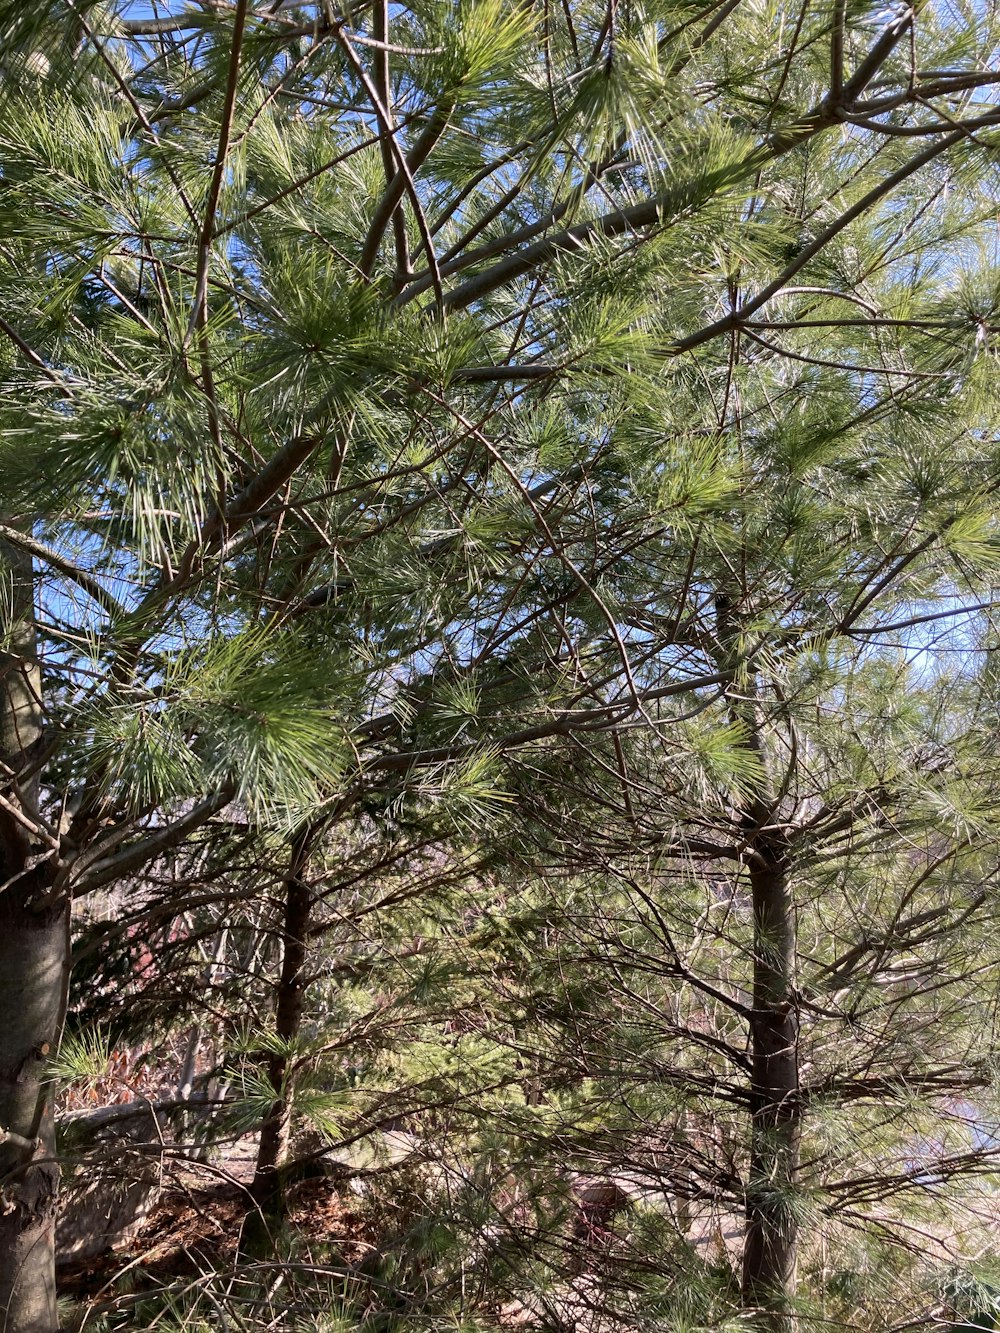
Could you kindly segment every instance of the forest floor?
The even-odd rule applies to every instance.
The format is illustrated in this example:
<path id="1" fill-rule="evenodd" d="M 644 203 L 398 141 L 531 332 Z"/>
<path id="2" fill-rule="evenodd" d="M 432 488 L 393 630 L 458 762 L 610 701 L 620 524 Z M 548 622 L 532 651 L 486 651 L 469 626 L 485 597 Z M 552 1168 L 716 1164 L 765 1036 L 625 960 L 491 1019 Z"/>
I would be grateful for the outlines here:
<path id="1" fill-rule="evenodd" d="M 186 1168 L 166 1181 L 144 1223 L 130 1236 L 98 1256 L 63 1263 L 58 1270 L 60 1294 L 86 1307 L 102 1308 L 118 1292 L 177 1288 L 186 1279 L 195 1284 L 209 1274 L 218 1279 L 237 1272 L 239 1243 L 244 1221 L 253 1208 L 245 1183 L 231 1177 L 220 1181 L 218 1173 Z M 364 1221 L 332 1180 L 318 1179 L 301 1183 L 291 1195 L 284 1223 L 285 1240 L 303 1252 L 320 1251 L 325 1259 L 334 1251 L 348 1264 L 354 1264 L 370 1246 Z"/>

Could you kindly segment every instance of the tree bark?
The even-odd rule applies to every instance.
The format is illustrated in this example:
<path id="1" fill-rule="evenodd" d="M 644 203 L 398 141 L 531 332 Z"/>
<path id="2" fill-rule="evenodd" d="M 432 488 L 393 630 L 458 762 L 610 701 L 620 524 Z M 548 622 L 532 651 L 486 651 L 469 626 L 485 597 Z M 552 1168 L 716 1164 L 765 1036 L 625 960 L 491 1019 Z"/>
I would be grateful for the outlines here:
<path id="1" fill-rule="evenodd" d="M 742 1292 L 745 1304 L 755 1310 L 754 1326 L 763 1333 L 789 1333 L 793 1326 L 797 1225 L 793 1193 L 797 1179 L 802 1116 L 798 1072 L 798 1019 L 794 990 L 795 924 L 788 875 L 787 843 L 781 835 L 769 834 L 756 837 L 750 850 L 754 925 L 752 1016 L 750 1022 L 751 1066 L 751 1145 L 746 1197 L 746 1228 L 743 1259 Z"/>
<path id="2" fill-rule="evenodd" d="M 283 1044 L 292 1042 L 298 1034 L 303 1010 L 305 969 L 308 955 L 307 936 L 312 899 L 311 891 L 303 879 L 312 842 L 311 829 L 299 834 L 293 845 L 289 869 L 285 882 L 285 897 L 281 937 L 282 961 L 276 996 L 275 1032 Z M 281 1201 L 280 1168 L 287 1158 L 291 1131 L 292 1101 L 288 1085 L 289 1057 L 284 1050 L 269 1056 L 268 1079 L 277 1096 L 264 1117 L 251 1192 L 259 1209 L 271 1214 L 278 1209 Z"/>
<path id="3" fill-rule="evenodd" d="M 768 754 L 762 739 L 762 715 L 756 702 L 757 682 L 752 680 L 730 698 L 731 717 L 746 726 L 746 748 L 759 760 L 763 779 L 761 789 L 743 807 L 744 854 L 751 885 L 753 921 L 752 962 L 752 1005 L 749 1023 L 750 1071 L 750 1154 L 745 1193 L 745 1231 L 742 1262 L 742 1300 L 756 1333 L 793 1333 L 797 1246 L 797 1219 L 793 1194 L 798 1182 L 802 1111 L 799 1088 L 798 1013 L 795 988 L 796 943 L 794 906 L 790 881 L 790 843 L 786 827 L 775 824 L 782 797 L 768 779 Z M 737 676 L 744 628 L 736 608 L 745 604 L 743 589 L 720 589 L 715 598 L 720 667 Z"/>
<path id="4" fill-rule="evenodd" d="M 59 1172 L 55 1160 L 51 1086 L 45 1069 L 58 1044 L 65 1014 L 69 969 L 69 902 L 53 903 L 49 896 L 54 868 L 50 850 L 39 840 L 37 763 L 42 736 L 41 680 L 35 652 L 31 560 L 7 545 L 0 545 L 3 575 L 7 580 L 12 614 L 0 660 L 0 782 L 4 805 L 0 812 L 0 1192 L 0 1333 L 53 1333 L 58 1327 L 55 1284 L 55 1222 Z"/>

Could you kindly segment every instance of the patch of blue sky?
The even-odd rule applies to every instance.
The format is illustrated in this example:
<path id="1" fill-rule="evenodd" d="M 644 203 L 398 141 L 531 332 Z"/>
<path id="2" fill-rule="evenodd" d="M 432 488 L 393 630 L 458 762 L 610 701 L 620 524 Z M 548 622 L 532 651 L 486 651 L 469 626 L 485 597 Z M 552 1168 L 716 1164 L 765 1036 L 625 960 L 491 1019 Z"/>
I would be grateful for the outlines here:
<path id="1" fill-rule="evenodd" d="M 985 653 L 1000 645 L 1000 593 L 994 598 L 950 589 L 935 597 L 888 604 L 882 613 L 876 611 L 860 625 L 849 632 L 850 639 L 863 644 L 861 659 L 886 658 L 907 663 L 915 686 L 928 686 L 945 677 L 972 677 L 982 669 Z"/>

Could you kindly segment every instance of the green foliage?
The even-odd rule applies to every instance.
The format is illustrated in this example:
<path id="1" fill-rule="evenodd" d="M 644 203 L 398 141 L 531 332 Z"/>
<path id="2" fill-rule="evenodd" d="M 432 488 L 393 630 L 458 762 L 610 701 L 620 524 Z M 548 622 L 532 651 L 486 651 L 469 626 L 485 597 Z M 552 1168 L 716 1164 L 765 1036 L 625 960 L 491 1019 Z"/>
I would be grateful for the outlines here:
<path id="1" fill-rule="evenodd" d="M 107 1076 L 113 1053 L 111 1039 L 99 1029 L 92 1028 L 84 1032 L 69 1032 L 64 1038 L 57 1053 L 49 1061 L 51 1077 L 84 1089 L 95 1084 Z"/>
<path id="2" fill-rule="evenodd" d="M 336 14 L 327 4 L 174 7 L 153 21 L 120 4 L 0 5 L 0 505 L 7 544 L 0 595 L 6 698 L 41 665 L 40 741 L 5 761 L 5 846 L 27 841 L 41 897 L 111 892 L 86 948 L 151 938 L 149 974 L 126 988 L 145 1029 L 179 1033 L 199 1018 L 234 1094 L 218 1124 L 237 1134 L 285 1111 L 366 1180 L 366 1260 L 333 1257 L 326 1322 L 369 1330 L 599 1324 L 605 1330 L 732 1328 L 755 1318 L 733 1280 L 724 1231 L 745 1215 L 799 1225 L 802 1288 L 767 1294 L 808 1328 L 917 1310 L 925 1274 L 880 1239 L 966 1206 L 965 1184 L 992 1161 L 960 1107 L 987 1107 L 993 1073 L 997 703 L 992 620 L 997 558 L 996 14 L 940 4 L 889 17 L 864 6 L 627 4 L 420 0 Z M 86 1028 L 63 1047 L 65 1077 L 95 1078 L 107 1040 Z M 208 1279 L 161 1318 L 223 1322 Z M 287 1270 L 289 1308 L 310 1315 L 306 1259 Z M 111 956 L 97 966 L 89 1010 L 114 1009 Z M 238 1319 L 278 1319 L 261 1276 Z M 596 1180 L 629 1196 L 589 1214 L 582 1191 Z M 394 1161 L 391 1134 L 420 1142 L 412 1160 Z M 784 1091 L 767 1081 L 782 1061 L 795 1066 Z M 290 1256 L 309 1242 L 281 1231 Z"/>

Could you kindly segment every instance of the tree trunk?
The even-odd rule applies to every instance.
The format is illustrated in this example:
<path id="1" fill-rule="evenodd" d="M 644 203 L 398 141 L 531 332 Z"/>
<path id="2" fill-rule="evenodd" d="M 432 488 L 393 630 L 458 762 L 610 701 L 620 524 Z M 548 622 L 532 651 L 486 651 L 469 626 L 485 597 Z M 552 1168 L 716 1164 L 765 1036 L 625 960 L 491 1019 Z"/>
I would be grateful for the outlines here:
<path id="1" fill-rule="evenodd" d="M 742 1287 L 744 1302 L 757 1311 L 753 1325 L 764 1333 L 789 1333 L 793 1326 L 797 1225 L 793 1193 L 797 1178 L 801 1121 L 798 1073 L 798 1019 L 793 987 L 795 938 L 793 906 L 788 883 L 787 846 L 783 838 L 773 835 L 755 837 L 750 849 L 754 923 L 753 1008 L 750 1026 L 751 1052 L 751 1151 L 746 1196 L 746 1230 L 743 1260 Z"/>
<path id="2" fill-rule="evenodd" d="M 0 1333 L 53 1333 L 58 1327 L 55 1286 L 55 1225 L 58 1179 L 54 1148 L 51 1083 L 45 1076 L 47 1063 L 59 1042 L 65 1011 L 69 969 L 69 903 L 49 900 L 54 864 L 37 836 L 39 785 L 36 769 L 42 737 L 41 676 L 36 662 L 30 560 L 6 545 L 0 551 L 10 592 L 13 626 L 5 625 L 5 650 L 0 656 L 0 773 L 4 806 L 0 812 L 0 1190 Z"/>
<path id="3" fill-rule="evenodd" d="M 308 952 L 307 933 L 312 902 L 311 893 L 303 878 L 312 841 L 311 829 L 298 835 L 293 845 L 290 868 L 285 881 L 285 897 L 282 930 L 282 963 L 276 998 L 275 1031 L 283 1044 L 292 1042 L 298 1034 L 303 1010 L 305 970 Z M 277 1095 L 263 1121 L 254 1178 L 251 1189 L 259 1209 L 273 1213 L 281 1206 L 280 1168 L 287 1158 L 290 1139 L 292 1104 L 288 1083 L 289 1059 L 285 1052 L 278 1052 L 269 1057 L 267 1078 Z"/>
<path id="4" fill-rule="evenodd" d="M 744 855 L 749 871 L 753 908 L 752 1005 L 749 1027 L 750 1061 L 750 1156 L 745 1195 L 745 1231 L 742 1267 L 742 1298 L 756 1333 L 793 1333 L 798 1221 L 793 1193 L 797 1184 L 802 1111 L 798 1075 L 798 1016 L 794 984 L 796 948 L 794 907 L 789 879 L 789 837 L 782 827 L 773 827 L 782 800 L 768 781 L 768 753 L 762 741 L 762 715 L 756 702 L 757 682 L 753 678 L 730 696 L 731 717 L 746 727 L 746 747 L 759 760 L 764 781 L 761 790 L 746 804 L 742 821 L 746 836 Z M 741 644 L 745 628 L 735 607 L 746 607 L 744 589 L 721 589 L 715 598 L 720 669 L 738 675 L 743 665 Z"/>

